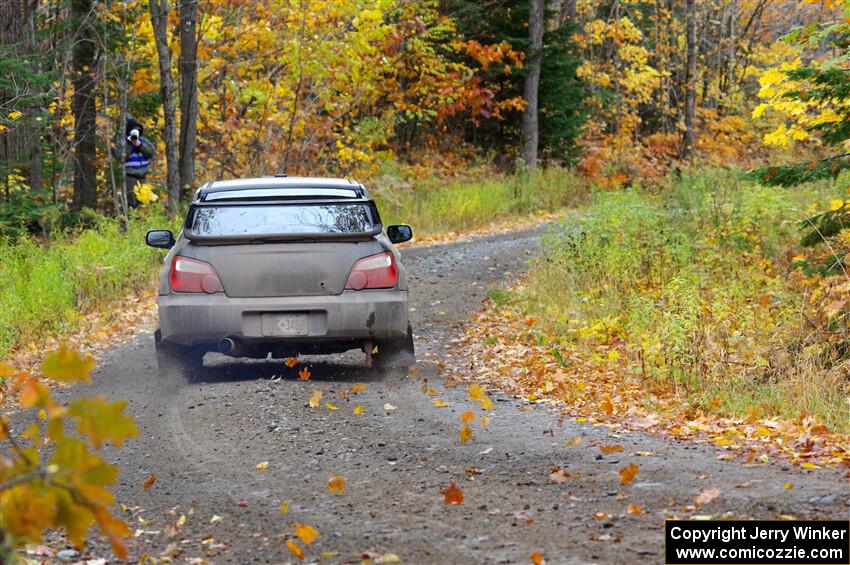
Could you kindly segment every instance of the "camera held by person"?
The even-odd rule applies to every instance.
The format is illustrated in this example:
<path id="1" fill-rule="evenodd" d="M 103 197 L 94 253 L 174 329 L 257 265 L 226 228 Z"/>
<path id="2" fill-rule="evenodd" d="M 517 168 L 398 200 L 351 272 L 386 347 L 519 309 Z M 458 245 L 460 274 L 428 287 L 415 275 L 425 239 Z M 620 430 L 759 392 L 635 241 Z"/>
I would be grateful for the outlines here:
<path id="1" fill-rule="evenodd" d="M 143 183 L 150 166 L 150 161 L 155 155 L 154 147 L 143 135 L 143 126 L 131 117 L 126 123 L 126 142 L 123 148 L 116 147 L 114 153 L 117 159 L 123 158 L 128 205 L 131 209 L 138 207 L 139 202 L 134 190 L 138 184 Z"/>

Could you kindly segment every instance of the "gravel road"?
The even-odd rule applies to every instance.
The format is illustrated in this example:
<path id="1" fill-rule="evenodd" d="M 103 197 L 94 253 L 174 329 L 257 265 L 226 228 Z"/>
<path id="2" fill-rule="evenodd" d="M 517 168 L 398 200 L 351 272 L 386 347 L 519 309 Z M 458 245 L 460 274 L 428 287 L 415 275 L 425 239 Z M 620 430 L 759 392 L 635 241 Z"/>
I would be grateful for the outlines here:
<path id="1" fill-rule="evenodd" d="M 440 366 L 446 357 L 463 358 L 453 347 L 466 321 L 493 286 L 502 285 L 521 272 L 537 246 L 543 228 L 446 245 L 407 248 L 403 253 L 411 281 L 412 316 L 421 378 L 440 391 L 436 398 L 423 393 L 418 377 L 378 376 L 358 366 L 360 355 L 311 359 L 312 381 L 303 382 L 279 362 L 227 363 L 212 357 L 197 382 L 160 382 L 156 376 L 152 332 L 147 332 L 101 357 L 91 384 L 61 391 L 59 395 L 101 394 L 129 400 L 128 412 L 136 418 L 141 435 L 107 455 L 122 468 L 116 495 L 128 508 L 123 514 L 138 534 L 130 542 L 131 557 L 173 555 L 176 563 L 201 558 L 213 563 L 284 563 L 294 559 L 283 545 L 295 522 L 316 526 L 321 536 L 305 549 L 305 562 L 359 563 L 364 555 L 389 560 L 391 552 L 407 563 L 530 563 L 531 553 L 541 552 L 549 563 L 663 563 L 663 519 L 682 512 L 703 489 L 718 487 L 721 495 L 696 513 L 772 519 L 781 514 L 804 518 L 848 518 L 850 497 L 845 470 L 825 469 L 807 471 L 777 463 L 753 465 L 719 460 L 713 447 L 635 433 L 613 438 L 607 427 L 578 424 L 549 408 L 495 395 L 496 405 L 487 430 L 475 424 L 473 440 L 459 443 L 460 413 L 469 409 L 481 413 L 462 387 L 444 388 Z M 464 503 L 446 507 L 441 492 L 453 481 L 463 490 Z M 620 487 L 618 469 L 634 461 L 640 470 L 633 484 Z M 593 440 L 624 445 L 624 452 L 601 456 Z M 345 494 L 329 493 L 326 484 L 332 475 L 345 477 Z M 338 410 L 306 405 L 315 388 Z M 549 471 L 558 465 L 570 475 L 561 485 L 549 481 Z M 96 540 L 86 553 L 101 557 L 108 554 L 104 541 Z M 344 399 L 339 396 L 360 382 L 368 388 Z M 584 436 L 580 446 L 562 447 L 574 436 Z M 152 473 L 157 479 L 148 492 L 141 485 Z M 639 504 L 644 513 L 626 514 L 628 504 Z M 176 532 L 169 526 L 183 515 L 187 520 Z M 433 397 L 450 403 L 446 408 L 433 405 Z M 288 514 L 280 515 L 281 502 L 289 501 Z M 266 460 L 269 468 L 257 471 L 256 465 Z"/>

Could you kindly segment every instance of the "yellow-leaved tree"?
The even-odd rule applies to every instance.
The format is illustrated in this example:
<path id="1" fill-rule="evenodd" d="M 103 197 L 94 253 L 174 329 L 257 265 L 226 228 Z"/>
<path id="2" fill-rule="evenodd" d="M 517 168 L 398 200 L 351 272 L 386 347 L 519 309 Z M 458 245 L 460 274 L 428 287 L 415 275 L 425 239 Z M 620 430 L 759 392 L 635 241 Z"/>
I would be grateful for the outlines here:
<path id="1" fill-rule="evenodd" d="M 115 500 L 110 488 L 117 481 L 118 469 L 103 458 L 99 452 L 106 443 L 118 447 L 138 433 L 133 419 L 124 413 L 126 401 L 109 401 L 104 397 L 79 397 L 64 405 L 55 400 L 48 385 L 34 375 L 0 363 L 0 378 L 10 399 L 16 400 L 22 409 L 31 413 L 31 423 L 21 432 L 15 433 L 8 417 L 0 417 L 0 562 L 13 563 L 16 548 L 27 543 L 39 542 L 46 528 L 64 529 L 75 546 L 83 547 L 88 530 L 95 524 L 108 538 L 117 557 L 127 559 L 125 537 L 131 533 L 124 521 L 113 515 L 110 509 Z M 41 366 L 43 377 L 65 383 L 86 382 L 94 365 L 94 358 L 63 348 L 46 356 Z M 21 414 L 21 421 L 25 421 L 26 414 Z"/>

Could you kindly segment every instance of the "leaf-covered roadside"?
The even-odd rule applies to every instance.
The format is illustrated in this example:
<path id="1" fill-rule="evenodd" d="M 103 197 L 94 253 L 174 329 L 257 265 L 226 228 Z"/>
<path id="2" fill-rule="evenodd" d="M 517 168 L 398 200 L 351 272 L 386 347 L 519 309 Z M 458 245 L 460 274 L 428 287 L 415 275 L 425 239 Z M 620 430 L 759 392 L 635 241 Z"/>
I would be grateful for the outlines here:
<path id="1" fill-rule="evenodd" d="M 831 190 L 778 191 L 741 183 L 735 174 L 713 173 L 686 177 L 655 194 L 639 188 L 623 194 L 600 193 L 591 206 L 566 219 L 553 235 L 521 284 L 508 292 L 494 291 L 488 309 L 471 322 L 466 345 L 474 359 L 476 378 L 515 395 L 562 402 L 575 416 L 635 429 L 661 430 L 678 437 L 711 442 L 753 462 L 763 462 L 780 454 L 801 465 L 850 464 L 850 438 L 847 434 L 847 329 L 829 305 L 845 292 L 840 283 L 804 273 L 796 264 L 799 219 L 802 209 L 828 204 Z"/>

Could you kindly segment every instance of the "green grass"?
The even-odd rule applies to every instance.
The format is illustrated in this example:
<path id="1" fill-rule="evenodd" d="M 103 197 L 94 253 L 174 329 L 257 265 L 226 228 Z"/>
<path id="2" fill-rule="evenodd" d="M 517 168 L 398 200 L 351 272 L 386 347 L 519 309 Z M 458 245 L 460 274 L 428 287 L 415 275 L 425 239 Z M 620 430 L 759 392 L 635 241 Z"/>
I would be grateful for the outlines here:
<path id="1" fill-rule="evenodd" d="M 94 227 L 64 235 L 45 242 L 28 239 L 0 243 L 0 360 L 23 344 L 58 335 L 74 327 L 82 315 L 106 306 L 111 302 L 151 287 L 162 260 L 161 255 L 144 245 L 144 234 L 150 229 L 174 226 L 156 209 L 150 212 L 138 215 L 131 220 L 126 234 L 120 231 L 118 221 L 98 216 Z"/>
<path id="2" fill-rule="evenodd" d="M 433 178 L 417 184 L 400 181 L 394 176 L 381 177 L 371 184 L 371 194 L 377 202 L 385 224 L 404 223 L 411 224 L 416 235 L 431 236 L 448 232 L 461 232 L 485 226 L 498 221 L 519 218 L 541 212 L 550 212 L 574 206 L 586 199 L 588 194 L 587 184 L 568 171 L 555 168 L 530 174 L 521 173 L 508 176 L 489 176 L 485 178 L 465 178 L 448 181 Z"/>
<path id="3" fill-rule="evenodd" d="M 548 239 L 542 259 L 537 261 L 521 296 L 529 312 L 541 313 L 552 330 L 566 341 L 589 344 L 622 341 L 629 345 L 629 365 L 623 369 L 669 385 L 688 396 L 696 407 L 738 416 L 755 414 L 793 416 L 811 414 L 839 429 L 847 430 L 850 423 L 846 401 L 850 385 L 840 376 L 842 359 L 815 358 L 806 353 L 821 328 L 806 327 L 807 289 L 792 282 L 791 256 L 799 251 L 800 223 L 815 203 L 822 209 L 837 190 L 827 186 L 790 189 L 768 188 L 741 181 L 738 171 L 709 171 L 685 176 L 654 192 L 637 186 L 624 192 L 597 193 L 590 204 L 570 215 Z"/>

